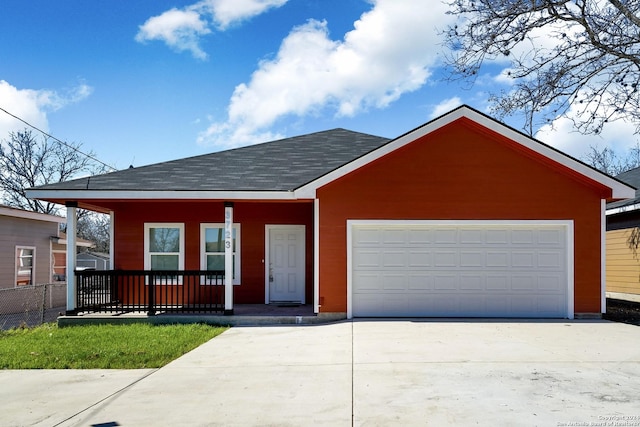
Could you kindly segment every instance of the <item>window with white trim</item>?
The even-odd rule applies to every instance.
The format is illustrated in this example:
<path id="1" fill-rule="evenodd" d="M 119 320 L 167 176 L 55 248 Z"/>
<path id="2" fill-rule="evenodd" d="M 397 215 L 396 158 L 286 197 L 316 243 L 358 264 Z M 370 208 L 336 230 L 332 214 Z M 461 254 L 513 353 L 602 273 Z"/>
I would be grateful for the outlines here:
<path id="1" fill-rule="evenodd" d="M 34 284 L 35 249 L 35 247 L 16 246 L 15 272 L 16 274 L 16 286 L 26 286 Z"/>
<path id="2" fill-rule="evenodd" d="M 224 223 L 210 223 L 208 224 L 201 224 L 201 270 L 215 270 L 224 271 L 225 265 L 225 248 Z M 233 284 L 238 286 L 241 282 L 240 277 L 241 270 L 240 253 L 240 224 L 234 223 L 232 227 L 232 242 L 233 264 Z"/>
<path id="3" fill-rule="evenodd" d="M 184 223 L 145 223 L 144 228 L 144 270 L 184 270 Z"/>

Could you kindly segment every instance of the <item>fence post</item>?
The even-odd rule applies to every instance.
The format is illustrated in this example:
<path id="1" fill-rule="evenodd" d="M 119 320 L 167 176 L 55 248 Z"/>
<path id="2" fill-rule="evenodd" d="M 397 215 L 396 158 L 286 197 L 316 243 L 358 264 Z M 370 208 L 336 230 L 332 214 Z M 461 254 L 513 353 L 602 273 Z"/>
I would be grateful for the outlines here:
<path id="1" fill-rule="evenodd" d="M 44 320 L 46 309 L 46 303 L 47 287 L 51 285 L 46 284 L 44 286 L 43 284 L 42 298 L 40 308 L 40 315 L 39 324 L 44 324 Z"/>
<path id="2" fill-rule="evenodd" d="M 155 315 L 155 309 L 154 305 L 155 299 L 155 279 L 153 274 L 149 274 L 148 281 L 148 315 L 151 316 Z"/>

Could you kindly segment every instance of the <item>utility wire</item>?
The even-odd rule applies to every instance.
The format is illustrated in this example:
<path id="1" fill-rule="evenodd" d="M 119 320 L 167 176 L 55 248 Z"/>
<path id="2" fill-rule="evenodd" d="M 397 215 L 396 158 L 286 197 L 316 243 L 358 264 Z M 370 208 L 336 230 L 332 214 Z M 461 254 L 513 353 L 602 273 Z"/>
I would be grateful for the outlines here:
<path id="1" fill-rule="evenodd" d="M 15 115 L 0 107 L 0 111 L 1 111 L 16 119 L 46 136 L 54 140 L 68 148 L 73 150 L 98 163 L 108 168 L 113 171 L 117 170 L 116 168 L 100 160 L 93 156 L 88 154 L 50 134 L 29 123 L 23 119 Z"/>

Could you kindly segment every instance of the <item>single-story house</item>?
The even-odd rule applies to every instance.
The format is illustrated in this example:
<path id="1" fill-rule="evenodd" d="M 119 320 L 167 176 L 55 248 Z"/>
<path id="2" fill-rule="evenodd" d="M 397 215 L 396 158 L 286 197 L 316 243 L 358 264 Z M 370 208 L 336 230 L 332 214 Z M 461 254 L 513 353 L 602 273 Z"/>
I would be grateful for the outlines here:
<path id="1" fill-rule="evenodd" d="M 54 281 L 66 281 L 67 251 L 67 238 L 66 233 L 59 232 L 57 236 L 52 237 L 52 251 L 54 263 L 53 272 L 53 277 Z M 96 245 L 94 243 L 86 239 L 76 238 L 76 251 L 80 248 L 88 249 Z M 76 264 L 77 267 L 82 265 Z"/>
<path id="2" fill-rule="evenodd" d="M 177 304 L 199 304 L 197 289 L 210 286 L 202 270 L 224 270 L 224 308 L 232 314 L 234 304 L 295 302 L 312 304 L 317 315 L 335 318 L 370 317 L 529 317 L 572 318 L 576 315 L 600 315 L 605 309 L 605 203 L 635 196 L 634 188 L 464 105 L 392 140 L 361 133 L 338 129 L 33 188 L 28 196 L 67 205 L 67 216 L 73 219 L 77 207 L 112 214 L 113 267 L 117 271 L 177 271 L 162 278 L 163 293 L 138 294 L 128 298 L 168 299 Z M 182 281 L 179 271 L 200 270 L 201 281 Z M 69 278 L 68 312 L 75 311 L 74 282 Z M 147 275 L 143 283 L 150 291 L 157 279 Z"/>
<path id="3" fill-rule="evenodd" d="M 108 270 L 110 269 L 110 254 L 103 253 L 90 251 L 84 251 L 77 254 L 77 260 L 76 264 L 78 268 L 88 268 L 101 271 Z"/>
<path id="4" fill-rule="evenodd" d="M 60 225 L 66 221 L 63 217 L 33 212 L 7 206 L 0 204 L 0 289 L 8 289 L 38 284 L 51 283 L 54 279 L 54 272 L 56 268 L 56 260 L 53 254 L 53 238 L 58 238 Z"/>
<path id="5" fill-rule="evenodd" d="M 635 197 L 625 200 L 608 203 L 606 209 L 607 224 L 606 241 L 606 280 L 607 296 L 613 298 L 640 302 L 640 190 L 636 190 Z M 616 176 L 616 178 L 636 188 L 640 188 L 640 167 L 625 172 Z"/>

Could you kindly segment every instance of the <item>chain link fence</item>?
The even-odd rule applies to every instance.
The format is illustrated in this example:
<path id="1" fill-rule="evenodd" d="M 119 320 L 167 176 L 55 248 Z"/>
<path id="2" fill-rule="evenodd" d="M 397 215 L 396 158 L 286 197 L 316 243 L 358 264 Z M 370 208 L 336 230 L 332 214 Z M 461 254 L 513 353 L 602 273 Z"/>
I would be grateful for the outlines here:
<path id="1" fill-rule="evenodd" d="M 7 289 L 0 289 L 0 329 L 4 330 L 13 328 L 26 326 L 31 327 L 40 325 L 44 323 L 55 321 L 59 314 L 66 310 L 66 284 L 62 283 L 60 284 L 47 284 Z"/>

